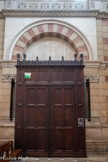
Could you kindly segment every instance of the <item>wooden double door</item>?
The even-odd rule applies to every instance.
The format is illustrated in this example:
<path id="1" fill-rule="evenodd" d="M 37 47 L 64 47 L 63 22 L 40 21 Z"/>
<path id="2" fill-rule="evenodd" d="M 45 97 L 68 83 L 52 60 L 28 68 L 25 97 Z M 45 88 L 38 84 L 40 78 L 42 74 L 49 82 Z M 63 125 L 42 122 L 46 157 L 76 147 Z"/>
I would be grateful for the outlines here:
<path id="1" fill-rule="evenodd" d="M 74 152 L 75 140 L 75 120 L 76 120 L 75 116 L 74 91 L 74 87 L 70 86 L 40 86 L 33 87 L 28 86 L 27 88 L 26 86 L 26 98 L 25 121 L 26 125 L 25 130 L 26 137 L 25 141 L 27 142 L 26 149 L 27 150 L 35 150 L 36 155 L 51 156 L 57 156 L 66 155 L 68 156 Z"/>
<path id="2" fill-rule="evenodd" d="M 22 155 L 31 156 L 38 156 L 43 157 L 47 156 L 52 157 L 86 157 L 85 134 L 84 111 L 84 105 L 83 84 L 82 71 L 79 67 L 79 70 L 72 68 L 61 70 L 61 67 L 56 70 L 56 76 L 55 73 L 55 68 L 45 69 L 38 68 L 38 72 L 31 68 L 25 69 L 20 67 L 17 74 L 16 99 L 16 113 L 15 136 L 15 148 L 19 148 L 22 149 Z M 29 81 L 24 79 L 24 73 L 29 71 L 32 73 L 32 77 Z M 47 75 L 42 75 L 44 70 L 44 73 L 48 72 Z M 52 80 L 53 77 L 49 77 L 54 75 L 54 79 Z M 46 78 L 48 75 L 48 81 Z"/>

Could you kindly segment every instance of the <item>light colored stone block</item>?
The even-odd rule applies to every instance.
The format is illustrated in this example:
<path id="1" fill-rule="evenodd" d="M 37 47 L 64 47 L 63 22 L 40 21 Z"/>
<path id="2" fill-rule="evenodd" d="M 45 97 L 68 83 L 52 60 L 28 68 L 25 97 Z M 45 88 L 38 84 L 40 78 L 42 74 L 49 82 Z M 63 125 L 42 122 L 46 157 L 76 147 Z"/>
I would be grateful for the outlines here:
<path id="1" fill-rule="evenodd" d="M 101 32 L 97 32 L 97 38 L 102 38 L 103 37 L 103 33 Z"/>
<path id="2" fill-rule="evenodd" d="M 105 73 L 105 70 L 104 69 L 100 69 L 99 71 L 99 75 L 103 75 L 104 77 Z"/>
<path id="3" fill-rule="evenodd" d="M 90 89 L 95 89 L 93 88 L 97 89 L 98 87 L 98 83 L 90 83 Z"/>
<path id="4" fill-rule="evenodd" d="M 85 45 L 83 41 L 79 41 L 76 45 L 78 47 L 84 46 Z"/>
<path id="5" fill-rule="evenodd" d="M 104 32 L 103 34 L 103 38 L 108 38 L 108 32 Z"/>
<path id="6" fill-rule="evenodd" d="M 98 56 L 103 56 L 103 50 L 98 50 Z"/>
<path id="7" fill-rule="evenodd" d="M 106 96 L 101 95 L 97 97 L 99 97 L 99 103 L 106 103 Z"/>
<path id="8" fill-rule="evenodd" d="M 0 50 L 3 50 L 4 48 L 4 44 L 2 44 L 4 43 L 0 44 Z"/>
<path id="9" fill-rule="evenodd" d="M 105 76 L 100 76 L 99 81 L 101 83 L 105 83 Z"/>
<path id="10" fill-rule="evenodd" d="M 106 117 L 100 117 L 100 120 L 101 124 L 108 124 L 108 118 Z"/>
<path id="11" fill-rule="evenodd" d="M 11 90 L 9 89 L 2 89 L 2 95 L 5 96 L 10 96 Z"/>
<path id="12" fill-rule="evenodd" d="M 32 38 L 28 33 L 27 31 L 24 35 L 25 38 L 30 41 Z"/>
<path id="13" fill-rule="evenodd" d="M 103 44 L 103 39 L 102 38 L 98 38 L 97 41 L 98 44 Z"/>
<path id="14" fill-rule="evenodd" d="M 14 128 L 12 127 L 7 127 L 3 126 L 5 127 L 0 127 L 0 138 L 5 139 L 14 138 Z"/>
<path id="15" fill-rule="evenodd" d="M 8 88 L 10 89 L 11 87 L 11 83 L 3 83 L 3 88 L 9 89 Z"/>
<path id="16" fill-rule="evenodd" d="M 19 40 L 17 43 L 18 46 L 25 47 L 25 43 L 23 43 L 23 42 Z"/>
<path id="17" fill-rule="evenodd" d="M 104 31 L 102 29 L 102 26 L 97 26 L 96 29 L 98 32 Z"/>
<path id="18" fill-rule="evenodd" d="M 0 103 L 0 109 L 5 110 L 3 109 L 10 110 L 10 103 L 9 102 L 7 103 L 3 102 L 5 103 Z"/>
<path id="19" fill-rule="evenodd" d="M 86 147 L 87 147 L 87 151 L 93 152 L 90 154 L 93 156 L 93 160 L 89 160 L 85 162 L 94 162 L 92 161 L 96 162 L 98 160 L 96 159 L 95 161 L 95 158 L 96 154 L 95 156 L 96 152 L 99 152 L 99 154 L 100 156 L 100 152 L 107 152 L 106 151 L 106 144 L 104 141 L 103 143 L 101 142 L 94 141 L 96 142 L 91 141 L 93 142 L 87 142 Z M 101 162 L 105 161 L 102 159 L 99 158 L 101 157 L 97 156 L 99 157 L 98 162 L 100 161 Z M 94 156 L 93 154 L 94 152 Z"/>
<path id="20" fill-rule="evenodd" d="M 108 32 L 108 27 L 107 26 L 103 26 L 103 29 L 102 27 L 103 32 L 106 32 L 104 33 Z"/>
<path id="21" fill-rule="evenodd" d="M 5 24 L 5 20 L 0 18 L 0 26 L 4 26 Z"/>
<path id="22" fill-rule="evenodd" d="M 36 35 L 39 35 L 40 34 L 38 29 L 39 28 L 36 27 L 32 28 L 32 29 Z M 29 34 L 26 34 L 25 37 L 29 40 L 32 38 L 27 35 Z"/>
<path id="23" fill-rule="evenodd" d="M 104 44 L 103 47 L 104 50 L 108 50 L 108 44 Z"/>
<path id="24" fill-rule="evenodd" d="M 106 89 L 106 83 L 98 83 L 98 88 L 101 89 Z"/>
<path id="25" fill-rule="evenodd" d="M 102 20 L 96 20 L 96 26 L 102 26 Z"/>
<path id="26" fill-rule="evenodd" d="M 108 83 L 105 84 L 106 89 L 108 89 Z"/>
<path id="27" fill-rule="evenodd" d="M 99 50 L 103 50 L 103 43 L 101 44 L 97 44 L 97 49 Z"/>
<path id="28" fill-rule="evenodd" d="M 106 89 L 99 89 L 98 92 L 99 97 L 101 95 L 102 96 L 106 96 Z"/>
<path id="29" fill-rule="evenodd" d="M 107 104 L 105 103 L 99 103 L 98 109 L 102 109 L 100 110 L 104 109 L 107 109 Z"/>
<path id="30" fill-rule="evenodd" d="M 4 40 L 4 38 L 0 37 L 0 44 L 3 44 Z"/>
<path id="31" fill-rule="evenodd" d="M 4 25 L 0 25 L 0 32 L 3 32 L 3 34 L 5 30 Z"/>
<path id="32" fill-rule="evenodd" d="M 90 95 L 94 96 L 98 95 L 98 89 L 91 89 L 90 91 Z"/>
<path id="33" fill-rule="evenodd" d="M 4 36 L 4 32 L 2 31 L 0 31 L 0 37 L 3 38 Z"/>
<path id="34" fill-rule="evenodd" d="M 105 75 L 108 75 L 108 68 L 106 68 L 105 71 Z"/>
<path id="35" fill-rule="evenodd" d="M 104 56 L 108 56 L 108 51 L 103 50 L 103 52 Z"/>
<path id="36" fill-rule="evenodd" d="M 0 55 L 3 55 L 3 49 L 0 49 Z"/>
<path id="37" fill-rule="evenodd" d="M 104 61 L 104 56 L 98 56 L 98 61 Z"/>
<path id="38" fill-rule="evenodd" d="M 48 25 L 46 24 L 44 24 L 43 27 L 45 34 L 47 32 L 48 34 Z M 34 33 L 37 35 L 37 32 Z M 53 27 L 54 27 L 54 26 L 53 25 Z M 38 34 L 39 34 L 39 33 L 38 32 Z"/>
<path id="39" fill-rule="evenodd" d="M 2 82 L 0 82 L 0 88 L 3 88 L 4 87 L 4 83 Z"/>
<path id="40" fill-rule="evenodd" d="M 62 35 L 66 35 L 67 31 L 68 33 L 68 28 L 67 27 L 63 27 L 63 29 L 61 33 Z"/>
<path id="41" fill-rule="evenodd" d="M 94 110 L 92 109 L 91 113 L 92 117 L 107 117 L 107 110 L 106 109 L 104 110 L 98 110 L 100 109 Z"/>
<path id="42" fill-rule="evenodd" d="M 10 96 L 0 96 L 0 102 L 3 103 L 10 103 Z"/>
<path id="43" fill-rule="evenodd" d="M 72 41 L 78 36 L 75 32 L 70 36 L 70 40 L 72 40 Z"/>
<path id="44" fill-rule="evenodd" d="M 10 110 L 4 110 L 0 109 L 0 117 L 3 118 L 9 118 L 10 116 Z"/>
<path id="45" fill-rule="evenodd" d="M 86 138 L 89 139 L 101 139 L 101 128 L 87 128 L 86 131 Z"/>
<path id="46" fill-rule="evenodd" d="M 104 139 L 108 139 L 108 127 L 106 128 L 102 128 L 102 138 Z"/>
<path id="47" fill-rule="evenodd" d="M 85 67 L 87 68 L 84 68 L 84 74 L 93 74 L 91 75 L 95 74 L 98 74 L 98 68 L 92 68 L 94 69 L 89 68 Z"/>
<path id="48" fill-rule="evenodd" d="M 91 102 L 95 103 L 99 102 L 99 97 L 97 96 L 91 96 Z"/>
<path id="49" fill-rule="evenodd" d="M 91 109 L 99 109 L 99 103 L 98 102 L 96 103 L 91 102 Z"/>

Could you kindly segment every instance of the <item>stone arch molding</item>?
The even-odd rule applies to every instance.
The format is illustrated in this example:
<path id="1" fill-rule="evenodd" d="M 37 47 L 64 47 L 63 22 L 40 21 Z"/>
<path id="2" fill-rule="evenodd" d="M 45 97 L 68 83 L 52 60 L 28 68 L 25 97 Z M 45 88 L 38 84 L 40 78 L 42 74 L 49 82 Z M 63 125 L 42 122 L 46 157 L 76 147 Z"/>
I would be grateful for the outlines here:
<path id="1" fill-rule="evenodd" d="M 50 21 L 48 22 L 45 21 L 38 24 L 35 24 L 28 27 L 30 28 L 27 28 L 17 36 L 16 41 L 14 41 L 13 46 L 10 51 L 9 59 L 16 60 L 17 58 L 17 53 L 20 53 L 21 55 L 21 57 L 28 47 L 35 41 L 37 41 L 42 38 L 45 37 L 53 37 L 60 38 L 66 41 L 71 44 L 71 45 L 74 49 L 78 55 L 79 56 L 82 52 L 84 55 L 84 60 L 91 60 L 92 58 L 92 53 L 88 42 L 82 34 L 74 28 L 62 23 Z"/>

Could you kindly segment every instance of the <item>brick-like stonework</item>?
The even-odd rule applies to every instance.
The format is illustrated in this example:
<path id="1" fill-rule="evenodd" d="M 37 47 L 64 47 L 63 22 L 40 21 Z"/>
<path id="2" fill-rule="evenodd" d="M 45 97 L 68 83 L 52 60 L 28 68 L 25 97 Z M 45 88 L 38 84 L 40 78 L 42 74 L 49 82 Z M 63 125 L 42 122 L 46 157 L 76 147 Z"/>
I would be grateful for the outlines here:
<path id="1" fill-rule="evenodd" d="M 102 21 L 103 35 L 103 51 L 104 57 L 104 61 L 108 61 L 108 19 L 106 19 Z"/>
<path id="2" fill-rule="evenodd" d="M 2 18 L 0 18 L 0 60 L 4 59 L 3 58 L 3 54 L 4 40 L 4 34 L 5 24 L 5 20 Z"/>
<path id="3" fill-rule="evenodd" d="M 88 66 L 88 69 L 86 66 L 84 70 L 85 75 L 89 76 L 89 75 L 93 76 L 94 75 L 99 75 L 99 79 L 97 83 L 90 82 L 90 95 L 91 113 L 91 120 L 90 122 L 86 121 L 86 141 L 91 141 L 89 142 L 87 142 L 87 150 L 94 152 L 97 151 L 102 152 L 106 151 L 108 143 L 108 106 L 108 69 L 105 65 L 104 68 L 101 68 L 94 66 L 92 68 Z M 103 141 L 106 140 L 106 142 Z M 94 142 L 90 142 L 92 141 L 94 141 Z M 101 22 L 100 20 L 99 22 Z"/>
<path id="4" fill-rule="evenodd" d="M 23 34 L 16 43 L 16 44 L 13 51 L 12 59 L 15 60 L 16 58 L 17 53 L 20 53 L 22 55 L 25 51 L 33 42 L 38 40 L 43 37 L 47 36 L 51 37 L 55 37 L 60 38 L 70 43 L 71 45 L 75 50 L 77 54 L 83 53 L 84 55 L 84 60 L 89 60 L 89 55 L 87 47 L 84 41 L 83 40 L 76 32 L 69 28 L 60 24 L 48 23 L 46 24 L 44 24 L 38 25 L 30 29 Z"/>
<path id="5" fill-rule="evenodd" d="M 1 79 L 2 73 L 1 75 L 2 72 L 0 68 L 0 119 L 5 119 L 3 118 L 8 119 L 9 119 L 10 113 L 10 97 L 11 87 L 11 83 L 3 83 L 2 78 Z"/>
<path id="6" fill-rule="evenodd" d="M 103 33 L 102 24 L 102 20 L 100 19 L 96 21 L 96 25 L 97 35 L 97 46 L 98 60 L 100 61 L 104 61 L 103 47 Z"/>
<path id="7" fill-rule="evenodd" d="M 108 104 L 108 96 L 106 96 L 106 101 Z"/>

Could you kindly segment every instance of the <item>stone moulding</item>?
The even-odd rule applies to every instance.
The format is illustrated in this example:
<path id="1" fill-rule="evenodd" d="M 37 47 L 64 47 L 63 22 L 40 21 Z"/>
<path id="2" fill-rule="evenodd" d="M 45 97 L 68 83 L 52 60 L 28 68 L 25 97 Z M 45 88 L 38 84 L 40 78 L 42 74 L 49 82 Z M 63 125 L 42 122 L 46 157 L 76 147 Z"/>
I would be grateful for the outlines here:
<path id="1" fill-rule="evenodd" d="M 60 10 L 56 11 L 43 11 L 27 10 L 14 10 L 9 9 L 5 10 L 2 10 L 2 12 L 0 12 L 0 17 L 95 17 L 100 19 L 101 18 L 108 18 L 108 12 L 101 12 L 98 10 L 85 10 L 81 11 L 83 10 L 73 11 L 58 11 Z"/>
<path id="2" fill-rule="evenodd" d="M 99 10 L 86 10 L 80 11 L 82 10 L 74 11 L 42 11 L 26 10 L 13 10 L 7 9 L 9 10 L 2 10 L 2 14 L 6 17 L 91 17 L 104 18 L 108 18 L 108 13 L 106 12 L 99 12 Z"/>

